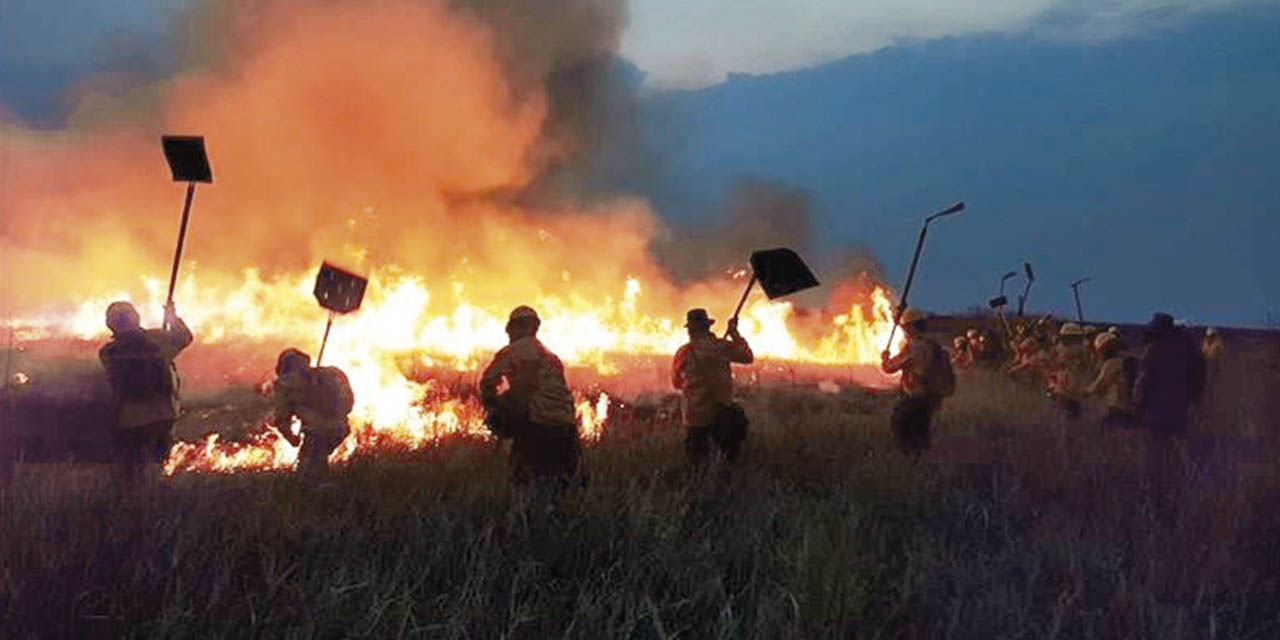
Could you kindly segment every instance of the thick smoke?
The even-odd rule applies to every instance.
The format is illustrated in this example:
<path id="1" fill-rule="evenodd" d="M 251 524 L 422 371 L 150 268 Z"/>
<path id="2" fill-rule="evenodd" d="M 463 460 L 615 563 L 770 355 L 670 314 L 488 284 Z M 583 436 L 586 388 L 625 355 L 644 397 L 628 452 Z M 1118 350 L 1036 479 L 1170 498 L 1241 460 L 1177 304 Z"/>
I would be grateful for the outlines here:
<path id="1" fill-rule="evenodd" d="M 868 246 L 848 245 L 834 250 L 820 251 L 816 236 L 818 228 L 811 194 L 804 189 L 777 181 L 745 177 L 736 182 L 723 205 L 706 218 L 709 222 L 698 224 L 670 223 L 655 239 L 652 249 L 656 261 L 678 282 L 700 281 L 717 274 L 734 273 L 748 268 L 747 259 L 753 250 L 787 246 L 801 253 L 825 285 L 795 298 L 803 306 L 827 305 L 839 309 L 848 309 L 855 292 L 862 298 L 881 277 L 882 267 Z M 837 282 L 847 286 L 836 287 Z"/>
<path id="2" fill-rule="evenodd" d="M 1 193 L 8 272 L 32 275 L 5 279 L 5 296 L 21 314 L 82 297 L 140 293 L 140 273 L 161 281 L 167 276 L 183 187 L 170 182 L 157 143 L 162 133 L 203 133 L 207 139 L 216 183 L 198 189 L 183 270 L 208 285 L 239 283 L 246 268 L 265 275 L 296 273 L 325 258 L 362 270 L 391 265 L 426 277 L 436 292 L 465 280 L 467 299 L 489 305 L 563 287 L 570 277 L 577 290 L 615 294 L 630 276 L 647 282 L 643 304 L 663 313 L 709 291 L 707 287 L 761 246 L 789 245 L 814 260 L 810 196 L 798 189 L 762 181 L 744 181 L 729 197 L 717 226 L 667 229 L 640 199 L 622 196 L 642 191 L 656 157 L 637 125 L 636 72 L 615 56 L 628 8 L 621 0 L 457 0 L 209 0 L 186 18 L 167 63 L 148 66 L 141 52 L 114 66 L 131 71 L 97 76 L 77 87 L 65 129 L 55 131 L 1 123 L 6 187 Z M 820 275 L 832 265 L 819 259 Z"/>

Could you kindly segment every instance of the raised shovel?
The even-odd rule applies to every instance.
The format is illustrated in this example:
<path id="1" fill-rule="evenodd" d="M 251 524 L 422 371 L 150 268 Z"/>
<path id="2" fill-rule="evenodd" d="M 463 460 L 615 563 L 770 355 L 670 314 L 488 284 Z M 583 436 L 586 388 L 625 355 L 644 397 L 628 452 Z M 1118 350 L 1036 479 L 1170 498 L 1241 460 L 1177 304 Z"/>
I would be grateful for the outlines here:
<path id="1" fill-rule="evenodd" d="M 892 346 L 898 322 L 906 308 L 908 297 L 925 240 L 929 224 L 936 219 L 963 211 L 966 205 L 962 202 L 958 202 L 948 208 L 928 216 L 923 223 L 914 252 L 908 275 L 899 304 L 895 310 L 894 321 L 885 351 L 889 351 Z"/>
<path id="2" fill-rule="evenodd" d="M 796 253 L 787 247 L 756 251 L 751 254 L 749 261 L 752 268 L 752 276 L 731 318 L 737 319 L 754 285 L 759 282 L 770 301 L 785 296 L 820 285 L 819 281 Z"/>
<path id="3" fill-rule="evenodd" d="M 336 314 L 346 314 L 359 308 L 367 285 L 367 279 L 324 261 L 319 269 L 313 293 L 321 307 L 329 311 L 328 318 L 321 346 L 315 362 L 316 367 L 320 366 L 334 318 Z"/>
<path id="4" fill-rule="evenodd" d="M 1024 262 L 1024 270 L 1027 278 L 1027 282 L 1024 288 L 1024 292 L 1019 298 L 1018 318 L 1024 318 L 1025 306 L 1029 298 L 1029 291 L 1035 279 L 1034 273 L 1029 262 Z"/>
<path id="5" fill-rule="evenodd" d="M 168 135 L 162 137 L 163 151 L 175 182 L 187 182 L 187 188 L 171 272 L 166 302 L 166 307 L 172 305 L 178 272 L 186 234 L 195 188 L 197 182 L 212 183 L 212 174 L 202 136 L 184 136 Z M 163 325 L 168 328 L 167 314 Z"/>

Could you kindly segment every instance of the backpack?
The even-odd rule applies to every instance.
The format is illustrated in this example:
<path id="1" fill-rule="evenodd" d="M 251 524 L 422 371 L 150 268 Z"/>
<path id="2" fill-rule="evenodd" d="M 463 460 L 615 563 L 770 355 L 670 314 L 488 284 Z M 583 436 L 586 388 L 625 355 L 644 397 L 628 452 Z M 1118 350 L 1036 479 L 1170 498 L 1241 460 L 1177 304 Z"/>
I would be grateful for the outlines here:
<path id="1" fill-rule="evenodd" d="M 930 351 L 930 362 L 925 374 L 924 387 L 929 396 L 939 398 L 951 397 L 956 391 L 956 378 L 950 359 L 945 351 L 937 342 L 929 340 L 928 344 Z"/>
<path id="2" fill-rule="evenodd" d="M 144 333 L 127 333 L 119 336 L 104 349 L 103 361 L 111 387 L 118 401 L 141 401 L 170 396 L 174 390 L 174 381 L 170 363 L 164 356 L 159 347 L 147 339 Z"/>
<path id="3" fill-rule="evenodd" d="M 348 379 L 338 367 L 319 367 L 312 370 L 311 385 L 308 394 L 308 403 L 325 414 L 334 417 L 346 417 L 351 411 L 354 405 L 354 398 Z"/>

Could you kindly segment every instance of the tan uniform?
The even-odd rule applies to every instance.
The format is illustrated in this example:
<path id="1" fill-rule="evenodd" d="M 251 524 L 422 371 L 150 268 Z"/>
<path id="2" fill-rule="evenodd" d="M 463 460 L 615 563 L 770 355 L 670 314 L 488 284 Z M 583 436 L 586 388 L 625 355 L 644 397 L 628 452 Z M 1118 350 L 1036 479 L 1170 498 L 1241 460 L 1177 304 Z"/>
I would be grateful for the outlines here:
<path id="1" fill-rule="evenodd" d="M 1202 345 L 1202 354 L 1206 361 L 1212 362 L 1222 359 L 1225 355 L 1225 344 L 1220 334 L 1215 334 L 1204 338 Z"/>
<path id="2" fill-rule="evenodd" d="M 293 416 L 297 416 L 302 424 L 302 432 L 309 437 L 313 435 L 342 439 L 350 432 L 347 417 L 353 405 L 353 395 L 346 375 L 334 366 L 289 372 L 278 379 L 273 389 L 273 398 L 276 425 L 287 429 Z M 327 387 L 317 378 L 321 375 L 336 377 Z"/>
<path id="3" fill-rule="evenodd" d="M 490 402 L 498 398 L 498 385 L 504 377 L 510 389 L 505 395 L 513 406 L 525 411 L 529 421 L 539 425 L 577 425 L 572 395 L 566 383 L 563 365 L 558 357 L 545 348 L 535 336 L 524 336 L 512 342 L 497 352 L 493 360 L 483 372 L 479 385 L 483 401 Z"/>
<path id="4" fill-rule="evenodd" d="M 1064 399 L 1079 400 L 1087 370 L 1087 355 L 1083 347 L 1079 345 L 1070 346 L 1059 344 L 1054 350 L 1047 386 L 1050 393 Z"/>
<path id="5" fill-rule="evenodd" d="M 681 405 L 683 422 L 686 427 L 701 427 L 713 424 L 719 406 L 731 404 L 733 400 L 733 382 L 730 363 L 747 364 L 753 363 L 753 353 L 747 342 L 739 337 L 734 339 L 720 338 L 708 333 L 694 337 L 676 352 L 672 368 L 672 386 L 683 394 Z"/>
<path id="6" fill-rule="evenodd" d="M 161 463 L 165 461 L 170 449 L 173 426 L 180 413 L 180 380 L 173 359 L 192 342 L 193 336 L 186 324 L 179 318 L 175 318 L 170 329 L 141 329 L 121 331 L 99 350 L 99 359 L 107 371 L 115 402 L 115 443 L 117 460 L 123 464 L 126 475 L 135 480 L 140 478 L 145 463 Z"/>
<path id="7" fill-rule="evenodd" d="M 890 421 L 890 425 L 904 454 L 915 456 L 927 451 L 931 445 L 931 426 L 932 416 L 941 406 L 942 398 L 930 394 L 926 381 L 935 357 L 946 357 L 945 353 L 935 341 L 922 335 L 908 336 L 908 340 L 899 354 L 882 362 L 882 369 L 887 373 L 901 372 L 900 389 L 902 396 L 894 406 Z"/>
<path id="8" fill-rule="evenodd" d="M 482 400 L 489 409 L 503 414 L 505 426 L 513 440 L 510 456 L 511 480 L 515 485 L 524 485 L 533 480 L 543 490 L 555 495 L 568 486 L 569 479 L 579 473 L 580 452 L 573 398 L 566 381 L 562 362 L 534 336 L 526 335 L 515 339 L 496 353 L 493 360 L 482 374 L 479 386 Z M 506 393 L 498 395 L 499 384 L 505 378 L 509 387 Z"/>
<path id="9" fill-rule="evenodd" d="M 937 346 L 933 340 L 922 336 L 915 336 L 909 338 L 905 346 L 899 354 L 884 362 L 883 369 L 886 373 L 893 373 L 901 371 L 901 392 L 905 395 L 915 397 L 927 397 L 927 391 L 925 387 L 925 378 L 931 366 L 931 360 L 936 352 Z"/>
<path id="10" fill-rule="evenodd" d="M 1109 410 L 1126 413 L 1132 413 L 1133 407 L 1130 395 L 1129 384 L 1124 368 L 1124 359 L 1120 357 L 1113 357 L 1103 361 L 1097 376 L 1085 390 L 1086 394 L 1102 396 Z"/>
<path id="11" fill-rule="evenodd" d="M 181 319 L 177 319 L 170 329 L 149 329 L 136 332 L 122 332 L 100 349 L 99 357 L 104 367 L 110 370 L 114 362 L 126 357 L 131 341 L 140 340 L 154 347 L 167 366 L 169 393 L 162 395 L 156 395 L 144 398 L 130 397 L 126 390 L 113 388 L 117 401 L 117 426 L 124 429 L 139 427 L 159 422 L 176 420 L 180 412 L 180 380 L 173 359 L 192 342 L 193 336 L 186 324 Z"/>
<path id="12" fill-rule="evenodd" d="M 288 429 L 294 415 L 301 423 L 304 438 L 298 461 L 297 472 L 300 477 L 321 479 L 328 475 L 328 458 L 350 432 L 347 417 L 353 406 L 354 398 L 347 376 L 337 367 L 319 367 L 289 371 L 278 379 L 273 389 L 273 399 L 275 411 L 274 422 L 280 429 Z"/>

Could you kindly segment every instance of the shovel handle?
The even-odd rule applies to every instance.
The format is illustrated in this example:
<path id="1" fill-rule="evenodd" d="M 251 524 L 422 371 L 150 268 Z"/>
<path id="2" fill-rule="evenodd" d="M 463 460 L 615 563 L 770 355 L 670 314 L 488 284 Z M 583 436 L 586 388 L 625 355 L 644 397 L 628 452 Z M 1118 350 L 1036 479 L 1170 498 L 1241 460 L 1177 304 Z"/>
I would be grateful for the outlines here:
<path id="1" fill-rule="evenodd" d="M 736 320 L 739 316 L 741 311 L 750 292 L 757 281 L 757 277 L 754 273 L 743 293 L 732 316 L 732 318 Z"/>
<path id="2" fill-rule="evenodd" d="M 188 182 L 180 225 L 171 272 L 166 303 L 171 304 L 173 300 L 178 271 L 184 246 L 190 211 L 195 189 L 195 181 Z M 166 317 L 164 328 L 168 328 L 168 322 Z"/>

